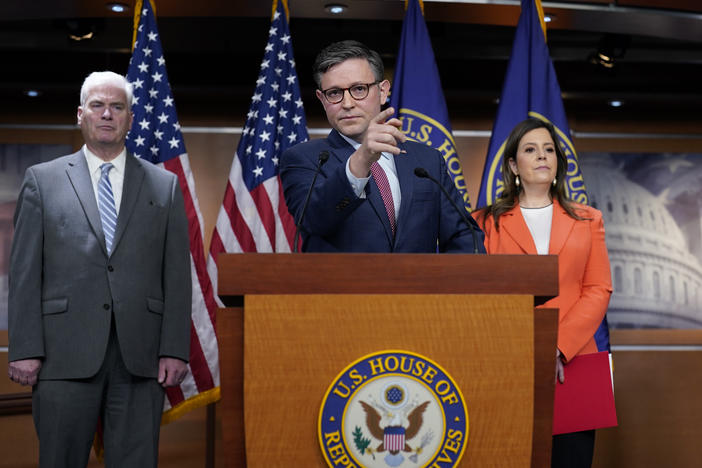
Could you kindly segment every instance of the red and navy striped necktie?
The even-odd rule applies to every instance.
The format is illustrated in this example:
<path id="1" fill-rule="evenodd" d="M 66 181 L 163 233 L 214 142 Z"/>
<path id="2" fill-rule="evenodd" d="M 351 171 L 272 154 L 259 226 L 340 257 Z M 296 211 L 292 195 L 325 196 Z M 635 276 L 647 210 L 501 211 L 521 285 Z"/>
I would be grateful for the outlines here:
<path id="1" fill-rule="evenodd" d="M 396 228 L 395 208 L 392 194 L 389 182 L 385 172 L 378 162 L 374 162 L 371 166 L 371 173 L 376 184 L 380 192 L 390 223 L 393 236 L 394 236 Z"/>

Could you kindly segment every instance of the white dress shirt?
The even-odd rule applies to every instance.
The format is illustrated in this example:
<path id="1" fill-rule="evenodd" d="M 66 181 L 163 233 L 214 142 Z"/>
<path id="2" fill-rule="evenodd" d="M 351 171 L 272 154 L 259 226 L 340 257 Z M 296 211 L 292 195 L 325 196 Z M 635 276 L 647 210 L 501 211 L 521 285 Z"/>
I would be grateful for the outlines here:
<path id="1" fill-rule="evenodd" d="M 110 171 L 108 175 L 111 185 L 115 203 L 115 208 L 118 215 L 119 213 L 123 189 L 126 160 L 126 148 L 124 148 L 120 154 L 114 159 L 109 161 L 114 166 Z M 100 166 L 106 162 L 93 153 L 84 144 L 83 150 L 90 174 L 96 201 L 98 198 L 98 185 L 101 174 Z"/>
<path id="2" fill-rule="evenodd" d="M 395 211 L 395 219 L 398 220 L 401 201 L 401 192 L 393 155 L 389 153 L 382 152 L 378 162 L 381 167 L 385 172 L 389 183 L 393 199 Z M 358 178 L 351 173 L 349 164 L 350 158 L 346 163 L 346 173 L 348 180 L 357 196 L 361 198 L 367 198 L 364 189 L 371 176 L 364 178 Z M 339 133 L 356 151 L 361 145 L 361 144 Z"/>
<path id="3" fill-rule="evenodd" d="M 552 221 L 553 207 L 553 203 L 547 206 L 540 208 L 529 208 L 519 207 L 531 234 L 539 255 L 546 255 L 549 251 L 550 237 Z"/>

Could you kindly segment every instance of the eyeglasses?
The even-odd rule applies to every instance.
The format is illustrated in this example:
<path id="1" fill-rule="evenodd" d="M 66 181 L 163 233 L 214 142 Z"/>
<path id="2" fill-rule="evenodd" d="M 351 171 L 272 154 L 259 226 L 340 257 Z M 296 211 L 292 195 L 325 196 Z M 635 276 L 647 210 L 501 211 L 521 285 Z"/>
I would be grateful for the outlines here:
<path id="1" fill-rule="evenodd" d="M 321 91 L 329 103 L 334 104 L 341 102 L 343 100 L 345 91 L 348 91 L 351 97 L 355 100 L 364 100 L 368 95 L 371 86 L 381 83 L 378 81 L 371 83 L 359 83 L 347 88 L 331 88 Z"/>

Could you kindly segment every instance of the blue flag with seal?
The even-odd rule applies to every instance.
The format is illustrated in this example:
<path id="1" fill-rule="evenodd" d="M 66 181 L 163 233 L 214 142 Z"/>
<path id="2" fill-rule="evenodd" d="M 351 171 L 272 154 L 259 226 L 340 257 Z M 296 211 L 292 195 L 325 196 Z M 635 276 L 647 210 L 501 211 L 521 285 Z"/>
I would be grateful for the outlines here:
<path id="1" fill-rule="evenodd" d="M 449 173 L 463 199 L 466 208 L 470 213 L 471 207 L 464 177 L 452 134 L 445 101 L 431 43 L 422 12 L 422 0 L 406 0 L 406 14 L 404 19 L 401 39 L 389 104 L 396 110 L 398 118 L 402 121 L 402 130 L 408 139 L 426 144 L 438 150 L 445 159 Z"/>
<path id="2" fill-rule="evenodd" d="M 480 187 L 477 206 L 481 207 L 493 204 L 503 191 L 503 181 L 501 171 L 501 160 L 507 137 L 513 128 L 524 119 L 531 117 L 550 122 L 554 127 L 559 137 L 559 143 L 568 159 L 566 187 L 569 198 L 579 203 L 588 204 L 588 198 L 585 185 L 572 141 L 559 86 L 546 42 L 546 29 L 540 0 L 522 0 L 520 16 L 494 125 Z M 599 351 L 610 350 L 606 316 L 595 335 Z"/>

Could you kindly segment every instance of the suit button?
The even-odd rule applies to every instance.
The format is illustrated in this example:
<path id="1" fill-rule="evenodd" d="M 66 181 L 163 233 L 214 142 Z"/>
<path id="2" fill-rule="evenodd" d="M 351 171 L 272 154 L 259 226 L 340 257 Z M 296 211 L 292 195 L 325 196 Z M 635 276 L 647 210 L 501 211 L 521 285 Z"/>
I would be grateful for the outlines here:
<path id="1" fill-rule="evenodd" d="M 113 272 L 114 271 L 114 267 L 112 265 L 108 265 L 107 269 L 108 269 L 109 272 Z"/>
<path id="2" fill-rule="evenodd" d="M 108 304 L 103 304 L 103 308 L 106 310 L 109 310 L 110 309 L 110 305 Z"/>

